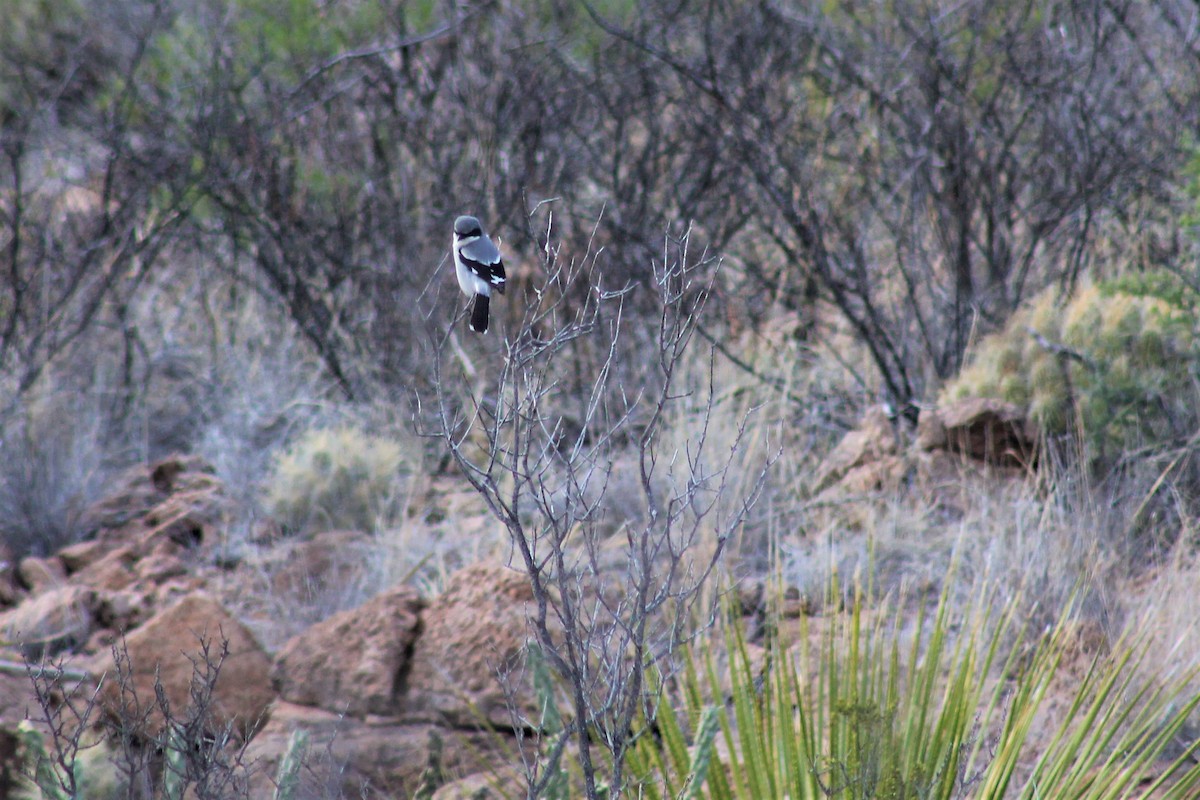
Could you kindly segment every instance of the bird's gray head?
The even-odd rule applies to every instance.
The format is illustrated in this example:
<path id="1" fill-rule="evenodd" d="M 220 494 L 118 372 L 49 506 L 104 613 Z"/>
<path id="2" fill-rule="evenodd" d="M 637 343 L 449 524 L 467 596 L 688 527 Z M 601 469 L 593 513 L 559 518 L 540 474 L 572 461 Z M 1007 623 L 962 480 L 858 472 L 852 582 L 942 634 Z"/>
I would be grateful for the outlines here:
<path id="1" fill-rule="evenodd" d="M 454 224 L 454 232 L 456 237 L 480 236 L 482 233 L 482 228 L 478 218 L 471 216 L 464 215 L 458 217 Z"/>

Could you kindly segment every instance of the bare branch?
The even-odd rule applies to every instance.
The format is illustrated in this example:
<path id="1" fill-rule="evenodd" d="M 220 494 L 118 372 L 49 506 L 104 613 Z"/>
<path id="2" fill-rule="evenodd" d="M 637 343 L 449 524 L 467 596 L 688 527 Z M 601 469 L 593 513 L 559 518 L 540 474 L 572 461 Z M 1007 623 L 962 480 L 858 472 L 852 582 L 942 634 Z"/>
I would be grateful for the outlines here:
<path id="1" fill-rule="evenodd" d="M 501 345 L 502 358 L 480 358 L 494 368 L 467 391 L 451 383 L 441 364 L 449 337 L 435 347 L 436 429 L 453 462 L 509 533 L 516 566 L 527 574 L 537 605 L 530 618 L 541 653 L 571 695 L 572 718 L 565 734 L 548 742 L 547 760 L 560 758 L 566 734 L 573 737 L 589 797 L 598 797 L 601 781 L 615 798 L 625 789 L 624 760 L 641 714 L 653 714 L 651 674 L 669 676 L 679 643 L 688 636 L 701 588 L 718 567 L 728 538 L 741 525 L 762 488 L 772 458 L 767 458 L 745 497 L 730 498 L 733 461 L 746 449 L 747 419 L 740 420 L 728 452 L 714 453 L 712 433 L 717 413 L 713 350 L 693 355 L 690 348 L 719 266 L 703 252 L 698 258 L 690 254 L 691 230 L 664 239 L 661 261 L 655 259 L 652 285 L 657 325 L 650 340 L 636 336 L 624 309 L 635 288 L 605 289 L 600 283 L 599 250 L 566 262 L 549 243 L 543 252 L 542 282 L 526 294 L 522 321 Z M 632 467 L 637 477 L 636 494 L 618 495 L 614 476 Z M 553 778 L 527 764 L 531 792 Z M 681 447 L 668 450 L 664 434 L 683 422 Z M 695 367 L 703 365 L 698 386 L 688 385 Z M 606 753 L 602 761 L 592 758 L 597 745 Z"/>

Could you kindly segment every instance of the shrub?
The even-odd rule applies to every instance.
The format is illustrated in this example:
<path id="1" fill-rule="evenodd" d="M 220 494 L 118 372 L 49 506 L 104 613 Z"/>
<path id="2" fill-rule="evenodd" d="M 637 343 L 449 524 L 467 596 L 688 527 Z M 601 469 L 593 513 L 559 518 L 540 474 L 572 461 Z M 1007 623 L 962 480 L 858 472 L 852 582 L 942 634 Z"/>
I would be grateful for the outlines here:
<path id="1" fill-rule="evenodd" d="M 269 510 L 290 530 L 298 531 L 315 526 L 372 531 L 393 523 L 401 510 L 401 477 L 411 472 L 409 460 L 400 442 L 392 438 L 368 434 L 352 426 L 312 430 L 277 458 L 272 475 L 268 479 L 267 502 Z"/>
<path id="2" fill-rule="evenodd" d="M 101 800 L 125 798 L 240 800 L 251 796 L 251 777 L 262 768 L 245 757 L 249 739 L 235 734 L 232 724 L 216 724 L 213 716 L 217 708 L 214 690 L 229 653 L 228 640 L 200 638 L 186 708 L 172 707 L 157 676 L 152 697 L 138 697 L 128 652 L 122 641 L 112 646 L 116 669 L 105 678 L 116 683 L 118 702 L 101 706 L 99 685 L 88 675 L 57 664 L 25 664 L 36 701 L 30 716 L 17 727 L 16 751 L 9 755 L 15 776 L 17 800 Z M 294 800 L 300 793 L 299 776 L 307 765 L 308 737 L 303 730 L 292 731 L 275 775 L 273 800 Z M 162 715 L 162 729 L 153 733 L 146 723 L 151 714 Z M 341 792 L 325 797 L 341 798 Z"/>
<path id="3" fill-rule="evenodd" d="M 61 391 L 34 398 L 0 421 L 0 450 L 5 456 L 0 462 L 0 540 L 10 548 L 10 556 L 16 560 L 29 554 L 46 555 L 78 539 L 83 531 L 80 520 L 87 507 L 99 497 L 112 468 L 106 459 L 104 438 L 106 418 L 88 398 Z"/>
<path id="4" fill-rule="evenodd" d="M 967 368 L 942 391 L 943 401 L 971 396 L 998 397 L 1025 407 L 1047 434 L 1061 434 L 1078 424 L 1097 457 L 1112 456 L 1131 446 L 1164 443 L 1189 434 L 1197 423 L 1195 387 L 1200 371 L 1200 338 L 1197 333 L 1199 295 L 1173 275 L 1155 272 L 1129 276 L 1083 289 L 1063 307 L 1051 291 L 1039 296 L 1031 307 L 1016 314 L 1005 329 L 982 340 Z"/>

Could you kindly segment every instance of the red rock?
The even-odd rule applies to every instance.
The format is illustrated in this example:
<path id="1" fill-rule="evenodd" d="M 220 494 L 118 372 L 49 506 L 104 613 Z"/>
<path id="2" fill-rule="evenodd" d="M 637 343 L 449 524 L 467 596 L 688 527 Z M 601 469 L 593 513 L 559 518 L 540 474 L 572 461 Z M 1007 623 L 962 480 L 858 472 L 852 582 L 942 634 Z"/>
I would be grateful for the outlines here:
<path id="1" fill-rule="evenodd" d="M 205 507 L 213 500 L 205 493 L 189 493 L 185 495 L 175 495 L 154 508 L 144 519 L 146 530 L 140 537 L 141 551 L 146 554 L 160 542 L 165 540 L 183 549 L 193 549 L 212 539 L 211 509 Z"/>
<path id="2" fill-rule="evenodd" d="M 413 645 L 420 631 L 420 611 L 423 604 L 418 592 L 408 587 L 400 587 L 374 597 L 358 608 L 337 614 L 315 625 L 286 644 L 277 656 L 272 672 L 274 684 L 286 701 L 359 717 L 369 714 L 391 714 L 397 712 Z"/>
<path id="3" fill-rule="evenodd" d="M 93 539 L 66 546 L 58 551 L 57 556 L 62 563 L 68 575 L 75 573 L 100 559 L 109 549 L 101 542 Z"/>
<path id="4" fill-rule="evenodd" d="M 212 598 L 197 591 L 160 613 L 125 638 L 130 674 L 120 676 L 111 653 L 97 659 L 93 672 L 107 675 L 100 698 L 106 714 L 116 719 L 135 720 L 146 711 L 145 734 L 160 731 L 165 719 L 155 699 L 156 682 L 160 683 L 174 717 L 181 718 L 192 703 L 193 678 L 219 663 L 223 641 L 229 652 L 220 665 L 219 675 L 213 687 L 209 723 L 215 731 L 231 723 L 243 737 L 261 723 L 274 694 L 270 687 L 270 660 L 249 631 Z M 136 698 L 137 712 L 131 705 L 129 692 Z"/>
<path id="5" fill-rule="evenodd" d="M 498 674 L 514 667 L 521 659 L 531 635 L 527 615 L 535 604 L 532 591 L 525 576 L 507 568 L 479 565 L 452 574 L 444 593 L 433 600 L 423 615 L 423 629 L 413 653 L 403 711 L 414 718 L 460 725 L 472 725 L 481 715 L 494 724 L 506 726 L 512 723 L 508 700 Z M 536 715 L 537 706 L 525 683 L 510 688 L 517 692 L 521 714 Z"/>
<path id="6" fill-rule="evenodd" d="M 135 566 L 136 577 L 140 581 L 161 584 L 170 579 L 185 575 L 188 571 L 186 564 L 176 556 L 155 552 L 138 561 Z"/>
<path id="7" fill-rule="evenodd" d="M 948 406 L 923 413 L 919 421 L 916 443 L 917 448 L 924 451 L 945 450 L 962 454 L 975 460 L 1006 467 L 1030 467 L 1036 462 L 1037 430 L 1021 409 L 1012 403 L 990 398 L 968 398 Z"/>
<path id="8" fill-rule="evenodd" d="M 247 746 L 246 759 L 259 767 L 252 779 L 251 797 L 271 797 L 272 782 L 293 730 L 306 730 L 310 738 L 298 795 L 304 797 L 359 797 L 369 785 L 371 797 L 413 797 L 421 786 L 423 774 L 433 758 L 447 777 L 473 773 L 513 760 L 516 745 L 494 733 L 475 730 L 450 730 L 426 723 L 408 723 L 390 719 L 362 721 L 324 710 L 280 701 L 273 710 L 269 721 Z"/>
<path id="9" fill-rule="evenodd" d="M 140 465 L 127 471 L 118 479 L 112 492 L 87 510 L 83 516 L 85 527 L 105 544 L 130 545 L 136 537 L 170 536 L 189 546 L 194 544 L 196 530 L 216 520 L 224 503 L 221 485 L 212 466 L 199 457 L 175 455 L 151 465 Z"/>
<path id="10" fill-rule="evenodd" d="M 119 591 L 128 587 L 137 579 L 132 567 L 138 558 L 131 547 L 119 547 L 110 551 L 97 561 L 85 567 L 71 577 L 72 583 L 91 587 L 103 591 Z"/>
<path id="11" fill-rule="evenodd" d="M 898 453 L 896 434 L 884 409 L 877 405 L 866 412 L 858 428 L 846 434 L 841 441 L 824 460 L 818 470 L 813 492 L 818 493 L 840 481 L 852 470 Z"/>

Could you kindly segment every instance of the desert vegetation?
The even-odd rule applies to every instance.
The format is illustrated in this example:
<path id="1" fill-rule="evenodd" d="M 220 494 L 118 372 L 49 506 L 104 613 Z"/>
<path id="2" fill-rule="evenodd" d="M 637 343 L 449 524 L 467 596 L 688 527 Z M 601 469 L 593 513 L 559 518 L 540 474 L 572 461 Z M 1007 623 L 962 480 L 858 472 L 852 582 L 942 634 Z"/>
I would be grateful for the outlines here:
<path id="1" fill-rule="evenodd" d="M 52 586 L 111 630 L 130 634 L 179 598 L 164 590 L 148 605 L 70 584 L 103 561 L 88 548 L 132 520 L 193 555 L 181 577 L 149 535 L 120 557 L 211 592 L 272 658 L 298 636 L 406 587 L 402 658 L 419 665 L 422 622 L 468 567 L 507 569 L 528 638 L 488 663 L 505 713 L 472 684 L 480 738 L 498 737 L 506 756 L 480 791 L 528 797 L 1189 797 L 1196 791 L 1200 634 L 1184 600 L 1194 581 L 1200 470 L 1200 17 L 1186 0 L 732 2 L 255 0 L 34 0 L 8 8 L 0 42 L 0 606 L 15 609 Z M 75 653 L 112 658 L 110 685 L 133 692 L 131 651 L 87 625 L 30 640 L 3 616 L 4 656 L 33 688 L 34 718 L 17 732 L 0 783 L 36 797 L 338 797 L 349 790 L 309 766 L 349 763 L 335 736 L 318 747 L 298 724 L 276 764 L 254 766 L 256 720 L 228 724 L 213 693 L 229 642 L 208 630 L 191 684 L 178 699 L 151 677 L 137 706 L 109 703 Z M 463 212 L 483 218 L 507 262 L 509 292 L 492 303 L 493 331 L 471 335 L 449 257 L 451 224 Z M 437 739 L 410 793 L 448 791 L 459 746 Z M 408 668 L 361 715 L 446 713 L 408 698 Z M 138 727 L 143 712 L 166 721 L 149 734 Z M 300 692 L 279 660 L 274 681 Z M 296 571 L 321 551 L 320 574 Z"/>

